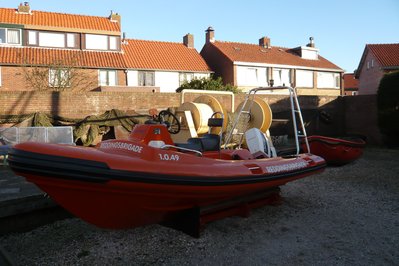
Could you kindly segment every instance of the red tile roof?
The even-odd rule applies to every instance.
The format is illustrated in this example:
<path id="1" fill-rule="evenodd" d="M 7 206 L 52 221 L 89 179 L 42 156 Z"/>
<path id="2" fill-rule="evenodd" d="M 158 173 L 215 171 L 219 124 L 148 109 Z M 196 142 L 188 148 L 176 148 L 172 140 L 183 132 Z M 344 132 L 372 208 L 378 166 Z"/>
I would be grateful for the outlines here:
<path id="1" fill-rule="evenodd" d="M 352 89 L 356 88 L 356 90 L 359 86 L 358 87 L 359 80 L 357 79 L 355 79 L 355 77 L 354 73 L 348 73 L 343 75 L 344 83 L 345 90 L 346 89 Z"/>
<path id="2" fill-rule="evenodd" d="M 189 48 L 182 43 L 164 42 L 157 41 L 137 40 L 129 39 L 126 44 L 121 47 L 125 51 L 127 67 L 133 69 L 142 69 L 171 70 L 186 71 L 209 72 L 211 71 L 209 67 L 196 49 Z"/>
<path id="3" fill-rule="evenodd" d="M 383 68 L 384 67 L 399 67 L 399 43 L 396 43 L 392 44 L 367 44 L 365 49 L 369 49 L 374 55 L 377 59 Z"/>
<path id="4" fill-rule="evenodd" d="M 75 29 L 97 31 L 103 31 L 121 33 L 120 24 L 112 21 L 107 17 L 103 17 L 80 15 L 38 11 L 32 10 L 30 14 L 22 13 L 18 13 L 17 9 L 5 8 L 0 8 L 0 23 L 17 24 L 34 27 L 68 28 Z"/>
<path id="5" fill-rule="evenodd" d="M 65 63 L 71 62 L 70 64 L 77 67 L 100 68 L 129 69 L 139 69 L 156 70 L 177 71 L 212 72 L 204 60 L 196 50 L 185 46 L 181 43 L 176 43 L 153 41 L 131 40 L 127 40 L 127 44 L 122 44 L 122 52 L 109 52 L 77 50 L 46 48 L 16 47 L 0 47 L 0 65 L 39 65 L 46 66 L 53 65 L 58 61 Z"/>
<path id="6" fill-rule="evenodd" d="M 314 68 L 321 68 L 338 70 L 342 70 L 341 68 L 320 56 L 318 60 L 310 60 L 301 58 L 293 49 L 278 47 L 264 48 L 256 44 L 249 44 L 233 42 L 228 42 L 216 41 L 212 44 L 218 49 L 228 58 L 232 61 L 272 64 L 300 66 Z"/>
<path id="7" fill-rule="evenodd" d="M 30 66 L 34 65 L 45 66 L 54 65 L 58 62 L 78 67 L 101 68 L 125 69 L 126 67 L 123 54 L 116 52 L 107 52 L 85 51 L 78 50 L 56 49 L 40 48 L 18 47 L 0 47 L 0 65 L 25 65 Z"/>

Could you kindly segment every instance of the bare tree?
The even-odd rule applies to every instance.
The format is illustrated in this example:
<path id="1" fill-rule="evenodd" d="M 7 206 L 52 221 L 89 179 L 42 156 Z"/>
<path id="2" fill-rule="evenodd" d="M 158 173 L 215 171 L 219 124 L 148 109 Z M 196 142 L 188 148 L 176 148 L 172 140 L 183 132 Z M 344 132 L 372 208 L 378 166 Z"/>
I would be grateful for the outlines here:
<path id="1" fill-rule="evenodd" d="M 24 58 L 22 66 L 25 80 L 30 87 L 36 90 L 73 91 L 81 91 L 90 90 L 96 87 L 98 83 L 97 72 L 94 70 L 79 67 L 79 58 L 82 54 L 78 52 L 69 57 L 61 59 L 54 59 L 50 64 L 42 65 L 34 64 L 33 60 L 28 61 Z"/>

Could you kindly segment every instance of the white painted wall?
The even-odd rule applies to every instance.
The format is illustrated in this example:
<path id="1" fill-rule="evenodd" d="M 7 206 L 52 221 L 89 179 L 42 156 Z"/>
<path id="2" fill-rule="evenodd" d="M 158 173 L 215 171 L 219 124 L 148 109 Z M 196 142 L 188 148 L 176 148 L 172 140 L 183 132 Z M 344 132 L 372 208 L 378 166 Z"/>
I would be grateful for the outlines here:
<path id="1" fill-rule="evenodd" d="M 177 72 L 166 72 L 156 71 L 155 74 L 155 86 L 160 88 L 160 92 L 175 92 L 175 91 L 179 86 L 179 73 Z"/>
<path id="2" fill-rule="evenodd" d="M 155 86 L 160 88 L 160 92 L 175 92 L 178 87 L 180 86 L 179 83 L 179 73 L 181 72 L 163 71 L 155 71 Z M 138 86 L 138 71 L 136 70 L 128 70 L 127 77 L 127 86 Z M 206 78 L 210 76 L 210 74 L 206 73 L 194 73 L 194 78 Z"/>
<path id="3" fill-rule="evenodd" d="M 304 59 L 313 60 L 317 60 L 318 58 L 318 50 L 317 48 L 309 47 L 302 46 L 301 49 L 301 57 Z"/>

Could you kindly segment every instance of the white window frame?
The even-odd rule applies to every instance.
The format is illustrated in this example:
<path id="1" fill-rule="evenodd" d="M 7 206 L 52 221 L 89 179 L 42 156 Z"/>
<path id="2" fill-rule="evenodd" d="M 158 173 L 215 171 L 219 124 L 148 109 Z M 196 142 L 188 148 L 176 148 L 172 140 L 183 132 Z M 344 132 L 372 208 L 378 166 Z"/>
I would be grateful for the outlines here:
<path id="1" fill-rule="evenodd" d="M 52 87 L 56 88 L 63 87 L 69 87 L 71 86 L 70 81 L 70 70 L 68 69 L 62 68 L 59 68 L 55 69 L 49 69 L 49 86 Z M 58 77 L 61 77 L 62 81 L 58 81 Z M 58 74 L 59 72 L 59 76 Z"/>
<path id="2" fill-rule="evenodd" d="M 109 44 L 108 45 L 109 40 L 108 35 L 87 34 L 86 34 L 86 39 L 85 41 L 86 45 L 86 49 L 91 50 L 108 50 Z"/>
<path id="3" fill-rule="evenodd" d="M 109 36 L 109 50 L 118 50 L 118 38 L 115 36 Z"/>
<path id="4" fill-rule="evenodd" d="M 67 33 L 66 36 L 66 46 L 69 48 L 75 48 L 76 46 L 76 38 L 75 34 L 71 33 Z"/>
<path id="5" fill-rule="evenodd" d="M 291 86 L 291 69 L 283 68 L 273 68 L 273 76 L 274 86 Z"/>
<path id="6" fill-rule="evenodd" d="M 99 70 L 98 78 L 100 87 L 101 86 L 117 86 L 118 83 L 117 70 L 111 70 L 101 69 L 102 70 Z M 106 77 L 105 78 L 103 81 L 102 76 Z M 109 74 L 113 74 L 112 76 Z"/>
<path id="7" fill-rule="evenodd" d="M 314 81 L 313 76 L 314 72 L 310 70 L 296 70 L 296 78 L 295 83 L 296 87 L 307 88 L 313 88 L 314 86 Z M 301 75 L 302 72 L 305 75 Z M 308 81 L 310 81 L 310 84 L 308 84 Z M 301 78 L 304 77 L 306 78 Z"/>
<path id="8" fill-rule="evenodd" d="M 40 32 L 38 33 L 39 37 L 38 44 L 40 47 L 48 47 L 65 48 L 66 38 L 65 34 L 64 33 L 46 32 Z"/>
<path id="9" fill-rule="evenodd" d="M 0 45 L 13 45 L 17 46 L 22 44 L 21 31 L 21 29 L 13 28 L 0 28 L 1 31 L 5 30 L 4 31 L 4 36 L 5 40 L 0 42 Z M 18 43 L 10 43 L 9 40 L 8 31 L 18 31 Z"/>
<path id="10" fill-rule="evenodd" d="M 28 33 L 28 45 L 34 45 L 34 46 L 38 45 L 38 41 L 37 36 L 38 36 L 38 32 L 36 31 L 29 30 Z"/>
<path id="11" fill-rule="evenodd" d="M 155 86 L 155 72 L 153 71 L 138 71 L 138 86 L 144 86 L 142 87 L 149 86 Z"/>
<path id="12" fill-rule="evenodd" d="M 339 73 L 327 72 L 317 72 L 317 87 L 320 88 L 324 89 L 327 88 L 339 89 L 340 88 L 339 79 L 340 76 Z"/>
<path id="13" fill-rule="evenodd" d="M 187 82 L 191 82 L 194 78 L 194 73 L 188 72 L 180 72 L 179 75 L 179 86 L 180 86 L 185 83 Z"/>

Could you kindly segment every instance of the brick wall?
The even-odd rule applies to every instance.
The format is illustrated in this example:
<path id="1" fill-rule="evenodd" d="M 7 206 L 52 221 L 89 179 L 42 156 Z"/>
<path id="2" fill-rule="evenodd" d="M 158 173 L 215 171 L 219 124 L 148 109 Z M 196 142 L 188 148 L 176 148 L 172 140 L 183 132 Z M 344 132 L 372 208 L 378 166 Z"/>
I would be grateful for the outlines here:
<path id="1" fill-rule="evenodd" d="M 358 95 L 354 97 L 344 97 L 345 115 L 345 119 L 346 131 L 350 133 L 359 134 L 363 135 L 367 137 L 368 143 L 382 145 L 382 139 L 381 134 L 378 127 L 377 100 L 376 95 Z"/>
<path id="2" fill-rule="evenodd" d="M 0 91 L 30 91 L 37 90 L 37 88 L 32 87 L 32 83 L 26 81 L 25 73 L 28 71 L 32 71 L 28 68 L 20 67 L 11 66 L 13 67 L 1 66 L 1 82 Z M 70 81 L 74 91 L 89 91 L 97 89 L 99 84 L 98 77 L 98 69 L 71 69 L 72 77 Z M 117 70 L 117 81 L 119 86 L 126 86 L 126 73 L 122 70 Z M 42 79 L 46 87 L 48 84 L 48 68 L 42 68 L 46 76 Z"/>
<path id="3" fill-rule="evenodd" d="M 377 94 L 378 88 L 380 81 L 384 74 L 382 70 L 381 69 L 381 65 L 379 64 L 377 59 L 369 52 L 367 55 L 361 70 L 359 80 L 358 87 L 359 85 L 358 94 L 361 95 L 366 95 Z M 373 59 L 373 67 L 371 63 L 371 62 Z"/>
<path id="4" fill-rule="evenodd" d="M 38 92 L 34 91 L 16 92 L 6 92 L 0 92 L 0 115 L 9 115 L 28 114 L 36 112 L 42 112 L 69 118 L 83 118 L 90 115 L 98 115 L 112 109 L 117 109 L 127 112 L 137 111 L 141 113 L 147 113 L 150 108 L 164 109 L 168 107 L 176 107 L 180 105 L 181 94 L 175 93 L 127 92 Z M 299 100 L 307 128 L 308 135 L 317 134 L 332 136 L 340 136 L 350 133 L 365 135 L 371 144 L 381 144 L 381 139 L 377 124 L 377 107 L 375 94 L 366 96 L 346 97 L 318 96 L 300 96 Z M 264 95 L 262 96 L 269 104 L 276 119 L 280 116 L 288 116 L 287 108 L 289 107 L 289 102 L 286 96 L 272 95 Z M 214 95 L 229 112 L 231 109 L 231 100 L 230 96 Z M 235 95 L 234 110 L 244 100 L 245 94 Z M 323 121 L 320 117 L 321 109 L 331 116 L 331 121 Z M 199 95 L 192 94 L 185 97 L 185 101 L 191 101 Z"/>
<path id="5" fill-rule="evenodd" d="M 179 95 L 174 93 L 142 93 L 120 92 L 63 92 L 46 92 L 26 91 L 24 92 L 0 92 L 0 114 L 5 115 L 27 114 L 37 112 L 43 112 L 73 118 L 84 118 L 84 116 L 101 114 L 108 110 L 117 109 L 124 111 L 130 111 L 134 110 L 138 111 L 147 110 L 150 108 L 164 108 L 170 106 L 177 106 L 179 103 Z"/>

